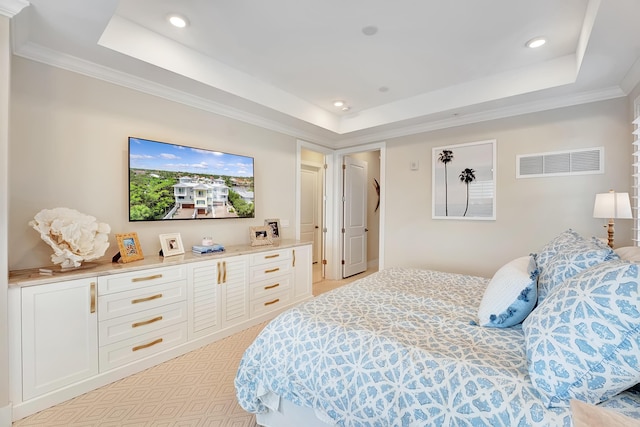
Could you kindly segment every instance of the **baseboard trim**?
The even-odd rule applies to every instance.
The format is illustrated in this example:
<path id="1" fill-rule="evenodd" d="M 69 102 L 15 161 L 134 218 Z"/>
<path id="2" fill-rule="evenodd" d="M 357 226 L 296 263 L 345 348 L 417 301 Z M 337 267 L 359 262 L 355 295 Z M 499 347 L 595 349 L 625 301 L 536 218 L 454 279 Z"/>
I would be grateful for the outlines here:
<path id="1" fill-rule="evenodd" d="M 11 427 L 12 423 L 12 407 L 11 403 L 10 403 L 5 406 L 1 407 L 0 408 L 0 427 Z"/>

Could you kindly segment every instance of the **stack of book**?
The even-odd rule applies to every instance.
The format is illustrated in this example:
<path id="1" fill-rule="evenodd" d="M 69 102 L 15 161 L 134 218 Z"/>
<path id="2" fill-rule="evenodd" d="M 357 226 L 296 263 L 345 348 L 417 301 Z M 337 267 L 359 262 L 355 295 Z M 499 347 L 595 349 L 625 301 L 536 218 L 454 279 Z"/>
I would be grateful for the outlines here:
<path id="1" fill-rule="evenodd" d="M 196 245 L 192 246 L 192 251 L 197 254 L 204 254 L 209 253 L 224 252 L 225 249 L 224 249 L 223 245 L 219 244 L 212 244 L 214 245 L 209 245 L 205 246 L 201 245 Z"/>

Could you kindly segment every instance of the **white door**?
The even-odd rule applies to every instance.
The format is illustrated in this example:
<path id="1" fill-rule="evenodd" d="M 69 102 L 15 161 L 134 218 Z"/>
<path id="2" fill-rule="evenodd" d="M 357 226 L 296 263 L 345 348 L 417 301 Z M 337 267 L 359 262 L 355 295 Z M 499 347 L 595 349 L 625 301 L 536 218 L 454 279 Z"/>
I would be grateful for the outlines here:
<path id="1" fill-rule="evenodd" d="M 312 242 L 312 263 L 319 263 L 321 256 L 320 243 L 321 220 L 320 215 L 320 190 L 319 186 L 321 174 L 318 167 L 304 164 L 301 167 L 301 179 L 300 234 L 300 240 L 304 242 Z"/>
<path id="2" fill-rule="evenodd" d="M 344 237 L 343 248 L 343 278 L 357 274 L 366 270 L 367 266 L 367 216 L 366 212 L 367 202 L 367 162 L 344 156 L 344 162 L 343 223 L 343 233 Z"/>

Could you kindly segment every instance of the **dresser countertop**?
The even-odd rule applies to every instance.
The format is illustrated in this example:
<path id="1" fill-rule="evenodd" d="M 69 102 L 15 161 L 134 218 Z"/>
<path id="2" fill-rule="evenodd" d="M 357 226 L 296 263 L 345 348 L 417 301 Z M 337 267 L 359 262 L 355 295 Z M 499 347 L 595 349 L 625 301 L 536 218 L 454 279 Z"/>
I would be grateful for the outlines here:
<path id="1" fill-rule="evenodd" d="M 275 244 L 262 246 L 238 245 L 225 246 L 225 251 L 221 252 L 205 254 L 196 254 L 189 250 L 184 254 L 165 257 L 156 255 L 148 256 L 141 260 L 128 263 L 114 262 L 104 257 L 98 261 L 85 263 L 79 267 L 63 270 L 58 266 L 46 266 L 29 269 L 10 271 L 8 283 L 10 287 L 21 287 L 58 282 L 62 280 L 68 280 L 110 275 L 167 266 L 177 265 L 207 260 L 224 258 L 281 249 L 292 248 L 309 244 L 312 242 L 302 242 L 294 240 L 283 240 Z M 51 274 L 40 274 L 40 268 L 52 270 Z"/>

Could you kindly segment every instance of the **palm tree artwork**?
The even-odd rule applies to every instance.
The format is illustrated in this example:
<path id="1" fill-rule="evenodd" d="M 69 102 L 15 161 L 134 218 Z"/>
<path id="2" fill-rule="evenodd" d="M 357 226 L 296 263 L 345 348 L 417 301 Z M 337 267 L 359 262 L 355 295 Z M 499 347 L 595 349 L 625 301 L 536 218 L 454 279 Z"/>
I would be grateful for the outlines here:
<path id="1" fill-rule="evenodd" d="M 448 216 L 448 191 L 447 168 L 447 164 L 454 159 L 453 150 L 444 149 L 439 155 L 438 160 L 444 164 L 445 176 L 445 216 Z"/>
<path id="2" fill-rule="evenodd" d="M 469 184 L 477 179 L 475 175 L 475 170 L 470 168 L 466 168 L 460 173 L 459 178 L 462 183 L 466 184 L 466 205 L 463 217 L 466 216 L 468 210 L 469 204 Z"/>

